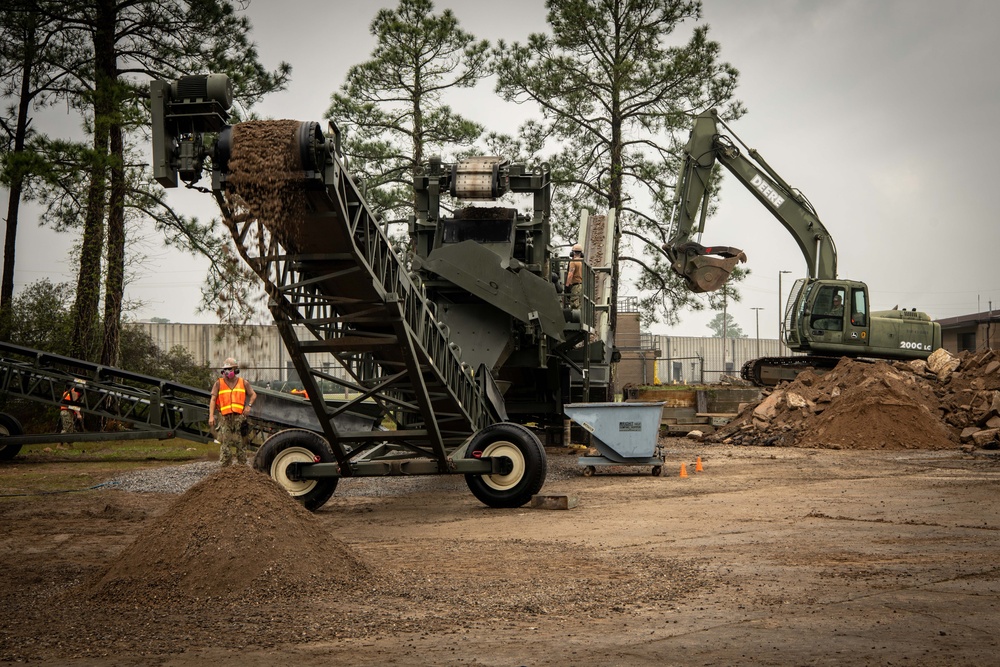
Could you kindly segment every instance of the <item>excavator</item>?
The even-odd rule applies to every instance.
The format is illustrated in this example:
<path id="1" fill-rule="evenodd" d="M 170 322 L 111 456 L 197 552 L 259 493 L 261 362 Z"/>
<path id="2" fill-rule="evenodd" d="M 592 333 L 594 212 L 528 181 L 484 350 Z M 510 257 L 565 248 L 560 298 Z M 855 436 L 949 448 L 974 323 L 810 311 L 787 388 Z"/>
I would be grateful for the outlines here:
<path id="1" fill-rule="evenodd" d="M 741 371 L 743 378 L 759 386 L 772 386 L 795 377 L 802 370 L 813 369 L 821 372 L 836 365 L 842 357 L 895 360 L 925 359 L 941 345 L 941 327 L 925 313 L 902 309 L 871 311 L 867 284 L 862 282 L 837 278 L 837 249 L 831 235 L 806 197 L 780 177 L 755 149 L 749 148 L 721 118 L 715 108 L 696 116 L 685 151 L 673 205 L 670 237 L 663 247 L 675 273 L 682 277 L 690 290 L 699 294 L 723 288 L 737 264 L 748 261 L 743 250 L 727 246 L 705 246 L 700 243 L 705 227 L 716 163 L 723 165 L 770 212 L 793 237 L 807 263 L 807 277 L 796 280 L 789 294 L 782 327 L 783 342 L 800 356 L 757 358 L 746 362 Z"/>

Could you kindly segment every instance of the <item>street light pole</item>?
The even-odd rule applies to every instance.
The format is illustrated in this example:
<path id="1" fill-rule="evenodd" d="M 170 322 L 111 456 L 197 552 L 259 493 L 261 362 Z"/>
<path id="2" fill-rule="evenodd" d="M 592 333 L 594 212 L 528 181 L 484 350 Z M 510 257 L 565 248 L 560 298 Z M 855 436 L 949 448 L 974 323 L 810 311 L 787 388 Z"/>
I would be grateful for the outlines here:
<path id="1" fill-rule="evenodd" d="M 779 270 L 778 275 L 779 288 L 778 291 L 778 312 L 779 324 L 778 329 L 779 347 L 779 351 L 783 350 L 784 341 L 783 334 L 783 320 L 782 299 L 783 295 L 782 288 L 782 274 L 792 273 L 791 271 L 785 270 Z"/>
<path id="2" fill-rule="evenodd" d="M 759 322 L 759 311 L 764 309 L 762 307 L 754 307 L 750 309 L 756 310 L 756 345 L 757 349 L 756 356 L 759 358 L 761 355 L 760 345 Z"/>

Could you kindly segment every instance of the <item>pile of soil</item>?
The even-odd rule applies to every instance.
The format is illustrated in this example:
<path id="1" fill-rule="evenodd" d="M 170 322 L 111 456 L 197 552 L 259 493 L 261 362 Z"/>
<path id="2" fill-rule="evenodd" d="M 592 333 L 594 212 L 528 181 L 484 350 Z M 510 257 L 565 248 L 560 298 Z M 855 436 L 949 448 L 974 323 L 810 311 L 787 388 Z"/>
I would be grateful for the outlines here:
<path id="1" fill-rule="evenodd" d="M 221 469 L 188 490 L 161 516 L 151 521 L 131 544 L 98 577 L 79 589 L 76 594 L 95 600 L 148 604 L 179 599 L 265 599 L 305 590 L 345 591 L 369 581 L 372 574 L 345 544 L 330 536 L 330 531 L 269 477 L 243 465 Z"/>
<path id="2" fill-rule="evenodd" d="M 740 412 L 737 418 L 707 438 L 711 442 L 742 445 L 767 445 L 843 449 L 948 449 L 967 444 L 983 447 L 1000 446 L 1000 361 L 996 352 L 964 353 L 958 358 L 940 349 L 927 361 L 887 363 L 844 359 L 832 370 L 821 375 L 806 370 L 789 383 L 784 383 Z"/>

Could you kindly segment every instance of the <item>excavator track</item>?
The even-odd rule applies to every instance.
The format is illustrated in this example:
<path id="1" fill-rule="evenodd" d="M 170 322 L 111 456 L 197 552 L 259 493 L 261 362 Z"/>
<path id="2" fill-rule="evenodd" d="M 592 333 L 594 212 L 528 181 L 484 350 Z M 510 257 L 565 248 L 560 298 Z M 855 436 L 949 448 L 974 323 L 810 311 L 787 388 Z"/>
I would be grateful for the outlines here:
<path id="1" fill-rule="evenodd" d="M 767 357 L 752 359 L 746 362 L 741 369 L 741 377 L 757 386 L 775 386 L 781 382 L 794 380 L 797 375 L 806 370 L 811 370 L 822 373 L 834 368 L 840 361 L 840 357 L 806 356 L 796 357 Z"/>

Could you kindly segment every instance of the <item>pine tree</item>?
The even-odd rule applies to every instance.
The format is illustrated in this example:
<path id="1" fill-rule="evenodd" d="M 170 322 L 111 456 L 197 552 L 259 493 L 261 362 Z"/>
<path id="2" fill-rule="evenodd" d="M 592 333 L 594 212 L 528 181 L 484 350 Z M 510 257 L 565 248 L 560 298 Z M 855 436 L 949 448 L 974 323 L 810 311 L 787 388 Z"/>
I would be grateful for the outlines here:
<path id="1" fill-rule="evenodd" d="M 379 10 L 369 28 L 377 42 L 369 60 L 350 68 L 344 84 L 331 97 L 332 102 L 327 113 L 346 132 L 345 151 L 352 171 L 363 179 L 367 188 L 366 197 L 376 211 L 391 220 L 404 221 L 412 211 L 412 177 L 432 155 L 472 145 L 482 132 L 482 126 L 454 112 L 443 100 L 448 90 L 472 87 L 488 73 L 488 43 L 462 30 L 450 9 L 435 15 L 431 0 L 401 0 L 396 8 Z"/>
<path id="2" fill-rule="evenodd" d="M 676 36 L 682 26 L 700 20 L 701 2 L 684 0 L 546 0 L 551 34 L 531 34 L 526 44 L 498 45 L 495 50 L 496 90 L 508 101 L 537 103 L 550 138 L 559 147 L 551 159 L 554 182 L 560 185 L 555 198 L 557 221 L 578 221 L 581 206 L 599 212 L 614 209 L 617 222 L 613 253 L 611 306 L 613 310 L 621 287 L 621 262 L 639 269 L 638 288 L 647 292 L 643 302 L 649 317 L 656 305 L 666 321 L 676 321 L 680 307 L 703 308 L 670 271 L 660 246 L 665 241 L 681 146 L 686 140 L 692 116 L 710 107 L 719 108 L 724 118 L 733 119 L 743 114 L 742 105 L 734 99 L 738 70 L 719 60 L 720 45 L 708 38 L 708 26 L 696 25 L 686 43 Z M 568 239 L 573 231 L 564 226 L 561 230 Z"/>

